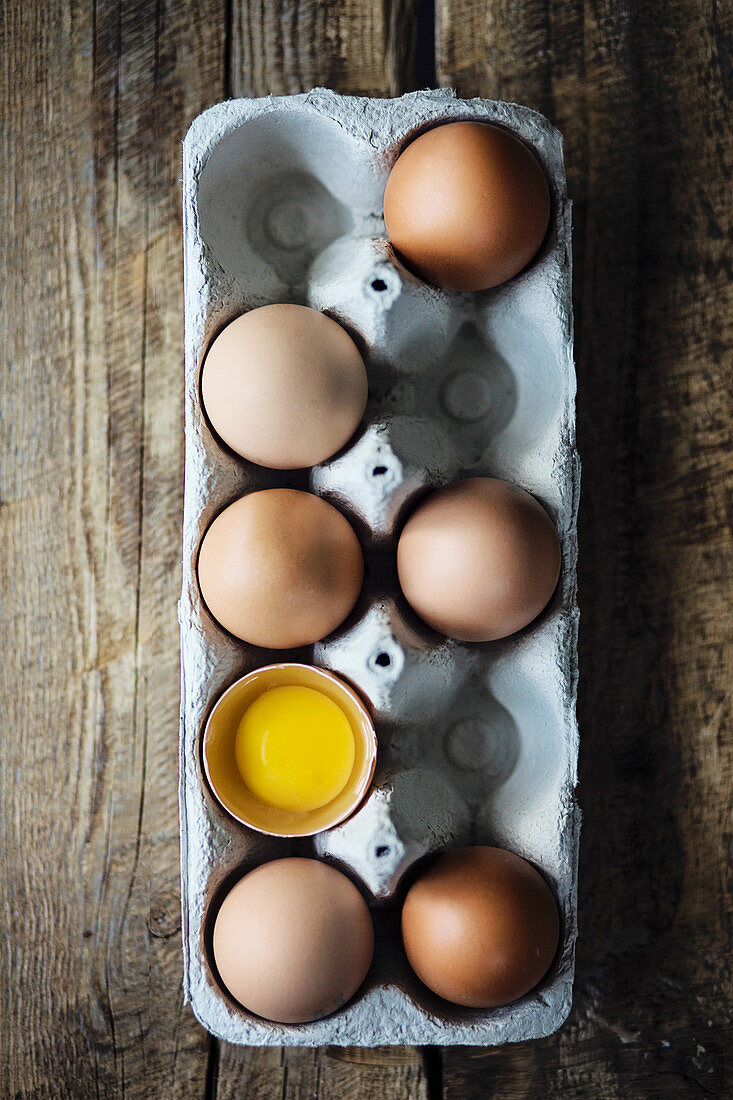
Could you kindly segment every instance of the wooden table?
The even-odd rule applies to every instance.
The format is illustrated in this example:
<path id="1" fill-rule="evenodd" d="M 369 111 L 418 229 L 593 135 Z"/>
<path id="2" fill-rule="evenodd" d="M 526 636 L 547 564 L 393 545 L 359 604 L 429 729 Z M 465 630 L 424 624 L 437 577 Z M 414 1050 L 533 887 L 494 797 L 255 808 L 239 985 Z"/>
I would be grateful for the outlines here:
<path id="1" fill-rule="evenodd" d="M 2 11 L 2 141 L 3 393 L 1 406 L 2 752 L 0 915 L 0 1086 L 7 1097 L 396 1098 L 648 1098 L 733 1095 L 730 1061 L 731 925 L 731 545 L 726 509 L 731 480 L 731 10 L 715 0 L 556 0 L 417 0 L 260 0 L 5 0 Z M 568 1024 L 553 1038 L 502 1050 L 236 1050 L 209 1038 L 182 1002 L 177 813 L 178 596 L 182 492 L 182 337 L 179 141 L 200 110 L 228 95 L 296 92 L 317 84 L 381 96 L 435 83 L 471 94 L 517 100 L 544 111 L 565 133 L 570 192 L 574 199 L 579 442 L 585 472 L 581 513 L 581 802 L 584 809 L 576 1002 Z"/>

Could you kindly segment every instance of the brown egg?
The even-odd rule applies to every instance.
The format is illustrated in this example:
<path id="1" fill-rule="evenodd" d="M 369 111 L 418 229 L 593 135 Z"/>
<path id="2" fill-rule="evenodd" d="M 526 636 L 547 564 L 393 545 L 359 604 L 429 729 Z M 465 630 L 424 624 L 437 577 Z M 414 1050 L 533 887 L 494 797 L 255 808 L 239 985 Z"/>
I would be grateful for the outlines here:
<path id="1" fill-rule="evenodd" d="M 509 852 L 490 847 L 469 847 L 439 855 L 408 891 L 402 911 L 402 936 L 409 963 L 423 983 L 440 996 L 461 1006 L 485 1008 L 508 1004 L 532 990 L 546 974 L 558 948 L 560 924 L 556 902 L 546 881 L 528 862 Z"/>
<path id="2" fill-rule="evenodd" d="M 248 1010 L 267 1019 L 285 1023 L 306 1022 L 330 1014 L 346 1003 L 362 984 L 371 963 L 374 941 L 372 919 L 363 897 L 347 877 L 329 865 L 307 858 L 286 858 L 263 864 L 243 877 L 226 896 L 217 915 L 213 935 L 213 954 L 221 980 L 234 998 Z"/>
<path id="3" fill-rule="evenodd" d="M 490 124 L 471 122 L 441 124 L 417 137 L 398 158 L 388 179 L 384 200 L 384 215 L 388 236 L 404 263 L 426 281 L 449 290 L 475 291 L 497 286 L 520 272 L 533 259 L 545 236 L 550 218 L 550 194 L 544 172 L 533 152 L 511 133 Z"/>
<path id="4" fill-rule="evenodd" d="M 342 448 L 354 433 L 364 413 L 367 399 L 367 373 L 360 353 L 347 331 L 326 315 L 301 305 L 279 304 L 257 308 L 233 320 L 214 341 L 207 354 L 202 373 L 202 400 L 214 430 L 235 452 L 257 464 L 279 469 L 303 468 L 323 461 Z"/>
<path id="5" fill-rule="evenodd" d="M 239 499 L 219 514 L 205 533 L 199 552 L 198 575 L 202 596 L 213 617 L 236 637 L 257 646 L 286 649 L 311 644 L 330 633 L 346 618 L 358 598 L 363 578 L 363 559 L 357 537 L 345 517 L 324 500 L 302 491 L 280 488 L 251 493 Z"/>
<path id="6" fill-rule="evenodd" d="M 433 629 L 456 639 L 471 642 L 485 642 L 511 635 L 531 622 L 549 602 L 558 581 L 561 559 L 559 539 L 547 512 L 530 494 L 504 481 L 490 478 L 471 478 L 451 483 L 425 499 L 409 518 L 400 536 L 397 553 L 398 576 L 404 595 L 417 614 Z"/>

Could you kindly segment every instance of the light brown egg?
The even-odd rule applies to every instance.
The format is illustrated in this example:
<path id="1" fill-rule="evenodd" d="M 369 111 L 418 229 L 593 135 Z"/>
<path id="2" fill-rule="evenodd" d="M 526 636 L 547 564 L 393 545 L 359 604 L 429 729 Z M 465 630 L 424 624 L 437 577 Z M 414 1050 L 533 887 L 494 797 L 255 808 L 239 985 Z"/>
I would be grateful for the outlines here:
<path id="1" fill-rule="evenodd" d="M 215 431 L 235 452 L 257 464 L 278 469 L 309 467 L 328 459 L 349 441 L 364 414 L 367 398 L 367 375 L 360 352 L 347 332 L 334 320 L 315 310 L 300 305 L 280 304 L 259 307 L 233 320 L 213 342 L 206 357 L 201 380 L 203 406 Z"/>
<path id="2" fill-rule="evenodd" d="M 262 865 L 243 877 L 226 896 L 216 917 L 213 935 L 213 954 L 221 980 L 234 998 L 248 1010 L 267 1019 L 287 1024 L 313 1020 L 336 1011 L 352 997 L 366 977 L 372 959 L 374 938 L 372 920 L 363 896 L 346 876 L 329 865 L 307 858 L 285 858 Z"/>
<path id="3" fill-rule="evenodd" d="M 469 847 L 439 855 L 408 891 L 402 911 L 402 936 L 409 963 L 423 983 L 440 996 L 459 1005 L 483 1009 L 508 1004 L 532 990 L 546 974 L 557 951 L 560 927 L 558 909 L 552 892 L 540 873 L 523 859 L 507 851 L 490 847 Z"/>
<path id="4" fill-rule="evenodd" d="M 472 478 L 453 482 L 425 499 L 408 519 L 398 542 L 397 561 L 399 580 L 406 599 L 418 615 L 436 631 L 467 642 L 485 642 L 508 636 L 528 625 L 545 608 L 557 585 L 561 561 L 559 540 L 551 519 L 540 503 L 526 491 L 494 478 Z"/>
<path id="5" fill-rule="evenodd" d="M 280 488 L 251 493 L 239 499 L 219 514 L 205 533 L 199 552 L 198 575 L 202 596 L 213 617 L 235 636 L 256 646 L 285 649 L 312 644 L 331 632 L 346 618 L 357 600 L 363 580 L 363 558 L 357 537 L 345 517 L 324 500 L 299 490 Z"/>
<path id="6" fill-rule="evenodd" d="M 532 260 L 543 242 L 550 219 L 550 193 L 544 172 L 533 152 L 515 136 L 497 126 L 473 122 L 455 122 L 437 126 L 413 140 L 396 161 L 387 182 L 384 200 L 384 217 L 389 238 L 406 265 L 427 281 L 449 290 L 476 291 L 497 286 L 520 272 Z"/>

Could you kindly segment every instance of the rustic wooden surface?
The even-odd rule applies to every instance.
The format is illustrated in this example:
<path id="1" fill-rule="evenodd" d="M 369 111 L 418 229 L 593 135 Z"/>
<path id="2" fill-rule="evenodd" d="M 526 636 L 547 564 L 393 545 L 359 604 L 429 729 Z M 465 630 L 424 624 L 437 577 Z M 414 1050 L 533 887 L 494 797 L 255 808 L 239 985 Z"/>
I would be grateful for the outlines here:
<path id="1" fill-rule="evenodd" d="M 731 483 L 731 12 L 720 3 L 604 0 L 438 0 L 435 11 L 423 0 L 246 3 L 242 0 L 6 0 L 0 21 L 0 240 L 3 300 L 0 495 L 2 606 L 2 780 L 0 798 L 0 1087 L 8 1097 L 397 1098 L 645 1098 L 731 1095 L 731 736 L 731 544 L 726 510 Z M 192 116 L 228 94 L 298 91 L 315 83 L 371 94 L 391 94 L 437 81 L 461 92 L 516 99 L 544 111 L 563 129 L 575 212 L 580 446 L 585 470 L 581 522 L 581 799 L 584 810 L 576 1003 L 566 1028 L 549 1040 L 502 1050 L 240 1050 L 210 1040 L 182 1003 L 176 788 L 178 678 L 176 614 L 182 490 L 180 140 Z"/>

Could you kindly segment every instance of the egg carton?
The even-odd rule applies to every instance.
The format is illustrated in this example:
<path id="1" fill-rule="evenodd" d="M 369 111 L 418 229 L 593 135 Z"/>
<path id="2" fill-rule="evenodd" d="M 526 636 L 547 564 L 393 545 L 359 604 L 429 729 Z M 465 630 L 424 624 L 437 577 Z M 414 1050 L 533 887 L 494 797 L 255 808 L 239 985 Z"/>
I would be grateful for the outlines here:
<path id="1" fill-rule="evenodd" d="M 577 667 L 576 538 L 579 465 L 575 448 L 569 217 L 560 135 L 543 117 L 519 105 L 456 98 L 450 90 L 417 92 L 392 100 L 345 97 L 317 88 L 303 95 L 228 101 L 197 117 L 186 136 L 183 153 L 185 296 L 185 482 L 181 640 L 180 790 L 184 987 L 195 1013 L 209 1031 L 229 1042 L 260 1045 L 497 1044 L 548 1035 L 569 1012 L 574 964 L 579 813 L 574 798 L 578 744 L 575 710 Z M 233 821 L 212 797 L 204 778 L 200 743 L 205 722 L 222 690 L 249 670 L 281 659 L 315 663 L 346 677 L 370 703 L 380 743 L 372 792 L 348 821 L 312 838 L 293 840 L 263 836 Z M 548 177 L 552 198 L 551 228 L 539 256 L 525 272 L 497 289 L 473 294 L 445 292 L 417 280 L 396 258 L 385 234 L 381 203 L 389 170 L 406 143 L 423 129 L 449 120 L 478 120 L 503 125 L 533 148 Z M 212 434 L 201 409 L 199 379 L 204 352 L 223 326 L 246 309 L 277 302 L 298 302 L 329 313 L 349 331 L 363 352 L 369 377 L 369 401 L 362 428 L 346 450 L 314 469 L 290 473 L 259 468 L 225 450 Z M 396 534 L 407 510 L 427 490 L 468 474 L 499 476 L 524 486 L 544 503 L 557 527 L 564 551 L 560 585 L 542 617 L 515 637 L 487 645 L 467 645 L 439 637 L 415 619 L 399 593 L 394 562 Z M 285 855 L 315 856 L 339 866 L 361 887 L 371 907 L 377 939 L 370 975 L 353 1001 L 327 1018 L 294 1026 L 268 1022 L 244 1011 L 222 988 L 211 965 L 212 922 L 218 902 L 242 871 Z M 350 518 L 365 548 L 366 582 L 356 609 L 339 630 L 313 647 L 286 652 L 258 649 L 233 639 L 212 620 L 199 595 L 195 565 L 201 537 L 215 515 L 242 493 L 282 485 L 310 490 L 330 500 Z M 540 869 L 555 892 L 561 911 L 562 941 L 555 963 L 538 989 L 509 1006 L 485 1011 L 450 1006 L 424 988 L 406 963 L 399 934 L 399 906 L 416 864 L 429 853 L 469 843 L 497 844 L 525 857 Z"/>

